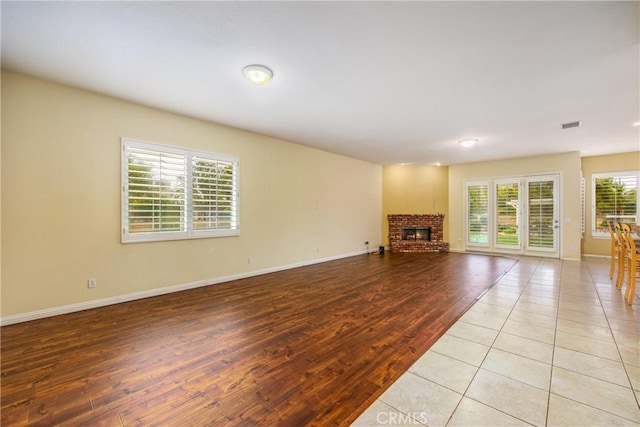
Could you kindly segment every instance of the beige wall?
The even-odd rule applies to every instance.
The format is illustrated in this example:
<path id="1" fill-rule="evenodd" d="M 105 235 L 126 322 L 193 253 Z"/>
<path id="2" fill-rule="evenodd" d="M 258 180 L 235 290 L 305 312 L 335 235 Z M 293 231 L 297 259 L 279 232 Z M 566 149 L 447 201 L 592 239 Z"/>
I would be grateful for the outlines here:
<path id="1" fill-rule="evenodd" d="M 581 158 L 578 152 L 446 167 L 426 166 L 378 166 L 255 134 L 146 107 L 11 72 L 2 71 L 0 198 L 2 208 L 0 258 L 1 313 L 2 317 L 173 286 L 343 256 L 364 251 L 363 241 L 388 245 L 388 213 L 445 213 L 445 238 L 454 250 L 464 250 L 464 180 L 553 173 L 561 174 L 562 235 L 561 258 L 577 259 L 582 253 L 608 255 L 608 241 L 590 238 L 591 205 L 590 182 L 592 173 L 639 169 L 640 152 Z M 120 244 L 120 140 L 122 136 L 231 155 L 240 157 L 241 213 L 241 236 L 237 237 L 129 244 Z M 580 168 L 586 180 L 587 233 L 580 241 Z M 86 279 L 97 278 L 97 289 L 87 290 Z"/>
<path id="2" fill-rule="evenodd" d="M 560 173 L 560 182 L 561 236 L 560 257 L 564 259 L 580 259 L 581 198 L 580 193 L 580 156 L 579 151 L 555 155 L 541 156 L 486 162 L 453 166 L 449 166 L 449 230 L 451 250 L 465 251 L 464 185 L 466 180 L 544 174 Z"/>
<path id="3" fill-rule="evenodd" d="M 591 238 L 592 205 L 593 201 L 592 196 L 592 174 L 597 173 L 631 171 L 636 171 L 640 169 L 640 152 L 632 152 L 619 154 L 588 157 L 582 158 L 582 170 L 585 181 L 585 196 L 586 230 L 582 244 L 582 250 L 583 254 L 596 255 L 610 255 L 610 243 L 609 239 L 595 238 Z"/>
<path id="4" fill-rule="evenodd" d="M 384 245 L 388 247 L 388 227 L 387 214 L 430 214 L 441 213 L 445 214 L 444 229 L 444 240 L 448 242 L 448 167 L 408 165 L 404 166 L 399 165 L 383 166 L 383 181 L 382 234 Z"/>
<path id="5" fill-rule="evenodd" d="M 161 288 L 363 252 L 366 240 L 377 246 L 381 241 L 382 167 L 275 139 L 166 112 L 3 70 L 2 83 L 2 305 L 2 317 Z M 120 244 L 120 140 L 122 136 L 236 156 L 240 158 L 240 237 L 129 244 Z M 97 278 L 97 289 L 87 289 L 87 278 Z M 249 256 L 253 257 L 253 265 L 246 262 Z"/>

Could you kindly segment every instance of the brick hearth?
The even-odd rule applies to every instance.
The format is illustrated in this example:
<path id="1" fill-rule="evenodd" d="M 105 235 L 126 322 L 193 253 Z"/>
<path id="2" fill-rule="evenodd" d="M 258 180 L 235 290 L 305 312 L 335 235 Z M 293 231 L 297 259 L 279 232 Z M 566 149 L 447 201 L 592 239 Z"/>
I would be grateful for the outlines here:
<path id="1" fill-rule="evenodd" d="M 391 252 L 422 253 L 420 252 L 449 252 L 449 243 L 443 241 L 443 230 L 444 214 L 422 214 L 400 215 L 395 214 L 393 215 L 388 215 L 389 229 L 389 244 Z M 431 228 L 431 241 L 426 241 L 419 240 L 415 241 L 402 240 L 402 228 Z"/>

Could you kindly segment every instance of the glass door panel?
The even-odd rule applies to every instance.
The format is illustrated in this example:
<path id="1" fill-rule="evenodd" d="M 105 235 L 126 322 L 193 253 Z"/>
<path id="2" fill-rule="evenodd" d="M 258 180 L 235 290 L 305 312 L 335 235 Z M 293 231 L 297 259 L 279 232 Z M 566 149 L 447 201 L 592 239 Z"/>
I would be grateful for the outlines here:
<path id="1" fill-rule="evenodd" d="M 552 252 L 557 253 L 558 249 L 558 233 L 559 225 L 557 203 L 557 187 L 558 180 L 557 176 L 547 176 L 545 177 L 533 177 L 527 178 L 527 201 L 528 205 L 527 212 L 527 249 L 537 251 Z"/>
<path id="2" fill-rule="evenodd" d="M 495 187 L 495 210 L 496 224 L 495 231 L 495 241 L 496 247 L 511 249 L 518 249 L 521 247 L 520 226 L 520 215 L 521 211 L 520 192 L 521 185 L 519 180 L 511 180 L 509 181 L 497 181 Z"/>
<path id="3" fill-rule="evenodd" d="M 473 246 L 489 246 L 489 183 L 467 183 L 467 209 L 468 213 L 467 222 L 467 244 Z"/>

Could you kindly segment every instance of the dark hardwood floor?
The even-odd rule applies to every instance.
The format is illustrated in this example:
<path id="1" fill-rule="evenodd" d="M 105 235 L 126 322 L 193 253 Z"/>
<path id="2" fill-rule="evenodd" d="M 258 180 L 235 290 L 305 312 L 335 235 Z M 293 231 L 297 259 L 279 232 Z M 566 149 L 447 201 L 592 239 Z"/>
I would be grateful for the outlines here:
<path id="1" fill-rule="evenodd" d="M 444 333 L 499 276 L 517 262 L 509 258 L 464 254 L 385 254 L 365 255 L 86 311 L 2 327 L 1 358 L 1 425 L 146 426 L 262 425 L 274 426 L 348 425 Z"/>

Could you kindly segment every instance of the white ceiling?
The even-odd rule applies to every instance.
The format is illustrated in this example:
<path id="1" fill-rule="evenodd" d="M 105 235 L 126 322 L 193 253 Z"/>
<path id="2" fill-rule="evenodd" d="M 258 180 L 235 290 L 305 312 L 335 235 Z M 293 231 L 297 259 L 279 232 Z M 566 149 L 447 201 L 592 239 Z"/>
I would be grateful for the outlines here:
<path id="1" fill-rule="evenodd" d="M 580 150 L 584 156 L 639 150 L 640 128 L 631 125 L 640 119 L 640 21 L 639 2 L 16 2 L 2 1 L 2 67 L 11 69 L 179 113 L 264 134 L 375 163 L 451 164 Z M 256 62 L 274 69 L 274 78 L 267 86 L 257 87 L 244 80 L 241 69 Z M 479 145 L 464 151 L 456 141 L 468 137 L 479 138 Z M 561 130 L 561 123 L 582 120 L 581 128 Z"/>

